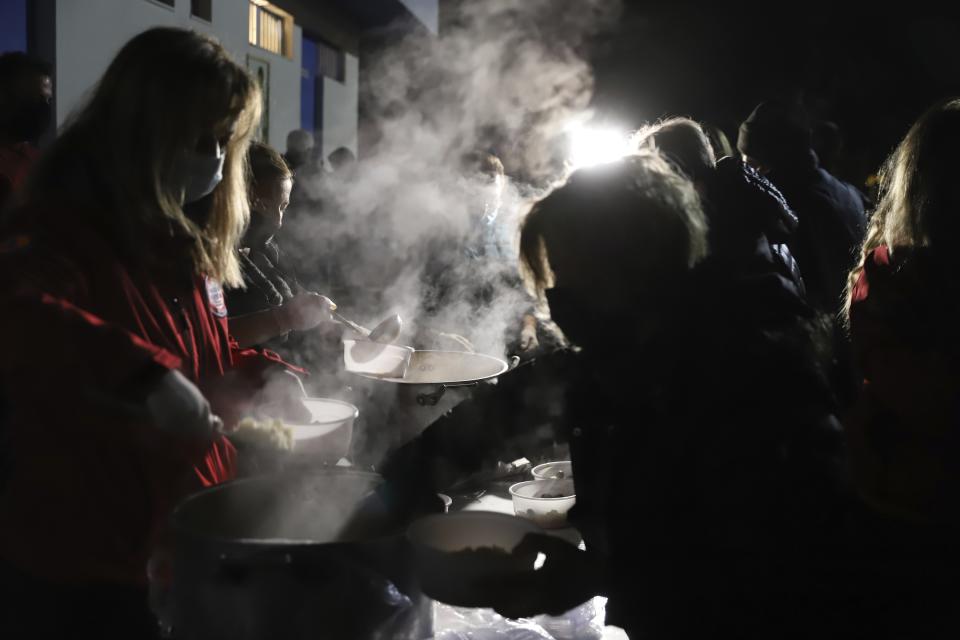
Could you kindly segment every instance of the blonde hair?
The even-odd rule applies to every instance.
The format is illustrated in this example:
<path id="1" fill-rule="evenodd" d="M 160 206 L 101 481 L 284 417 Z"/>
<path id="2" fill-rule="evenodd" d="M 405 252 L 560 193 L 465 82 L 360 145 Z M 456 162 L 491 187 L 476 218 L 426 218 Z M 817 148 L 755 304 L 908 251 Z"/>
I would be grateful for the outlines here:
<path id="1" fill-rule="evenodd" d="M 552 247 L 565 246 L 584 253 L 584 268 L 605 270 L 613 277 L 620 273 L 637 284 L 638 289 L 669 283 L 669 276 L 686 272 L 707 256 L 707 222 L 693 183 L 679 173 L 654 150 L 642 150 L 615 162 L 578 170 L 563 184 L 533 206 L 523 224 L 520 242 L 520 271 L 531 293 L 542 300 L 545 290 L 554 286 L 555 277 L 550 265 L 548 251 Z"/>
<path id="2" fill-rule="evenodd" d="M 709 138 L 699 123 L 691 119 L 683 117 L 671 117 L 640 129 L 634 136 L 634 141 L 638 146 L 651 145 L 672 161 L 689 178 L 695 180 L 702 179 L 714 169 L 717 161 Z"/>
<path id="3" fill-rule="evenodd" d="M 960 138 L 960 98 L 953 98 L 936 105 L 917 120 L 883 166 L 879 181 L 879 201 L 870 221 L 857 265 L 849 274 L 846 293 L 845 316 L 848 323 L 853 288 L 864 269 L 870 253 L 885 244 L 893 251 L 898 247 L 915 247 L 954 243 L 952 236 L 954 221 L 960 214 L 960 188 L 956 182 L 960 172 L 960 153 L 956 150 Z"/>
<path id="4" fill-rule="evenodd" d="M 85 216 L 123 253 L 134 260 L 150 260 L 150 240 L 159 234 L 183 236 L 189 240 L 189 255 L 194 271 L 235 287 L 243 284 L 236 249 L 249 218 L 246 182 L 246 153 L 260 117 L 261 97 L 257 84 L 213 37 L 177 28 L 153 28 L 133 37 L 114 58 L 85 105 L 74 115 L 35 173 L 27 191 L 27 201 L 56 201 Z M 183 212 L 183 186 L 178 184 L 178 159 L 195 147 L 200 137 L 213 132 L 227 136 L 222 181 L 210 195 L 210 213 L 202 227 Z M 156 256 L 168 262 L 171 256 Z"/>

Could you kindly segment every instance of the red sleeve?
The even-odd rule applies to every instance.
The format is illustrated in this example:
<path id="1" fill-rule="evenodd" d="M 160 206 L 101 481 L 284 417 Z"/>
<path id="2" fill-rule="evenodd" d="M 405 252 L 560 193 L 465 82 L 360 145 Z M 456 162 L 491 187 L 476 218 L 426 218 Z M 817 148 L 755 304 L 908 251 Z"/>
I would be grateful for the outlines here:
<path id="1" fill-rule="evenodd" d="M 231 366 L 224 376 L 203 381 L 202 390 L 209 399 L 216 412 L 223 420 L 226 425 L 231 426 L 254 411 L 258 393 L 264 388 L 270 375 L 286 370 L 302 375 L 308 375 L 305 370 L 285 362 L 277 353 L 263 349 L 240 349 L 231 338 L 230 358 Z"/>
<path id="2" fill-rule="evenodd" d="M 40 294 L 36 296 L 19 295 L 2 298 L 8 311 L 0 315 L 0 334 L 8 337 L 8 344 L 2 366 L 12 371 L 35 371 L 46 379 L 70 378 L 83 380 L 84 384 L 108 391 L 116 390 L 138 375 L 151 363 L 169 369 L 178 369 L 181 364 L 180 359 L 166 350 L 146 342 L 124 329 L 114 326 L 62 299 L 48 294 Z"/>
<path id="3" fill-rule="evenodd" d="M 83 308 L 89 299 L 86 272 L 63 255 L 31 250 L 29 237 L 15 238 L 0 241 L 0 326 L 5 340 L 0 365 L 0 382 L 7 400 L 4 407 L 4 440 L 13 461 L 6 469 L 2 506 L 9 547 L 22 555 L 24 566 L 51 579 L 142 580 L 148 548 L 160 538 L 175 503 L 202 486 L 219 483 L 235 476 L 235 450 L 225 437 L 214 441 L 179 437 L 153 427 L 142 402 L 151 377 L 181 366 L 180 358 Z M 70 544 L 63 544 L 64 532 L 69 532 Z"/>
<path id="4" fill-rule="evenodd" d="M 277 353 L 268 349 L 240 348 L 237 342 L 231 338 L 231 358 L 234 368 L 245 373 L 253 379 L 262 380 L 267 372 L 280 368 L 289 370 L 300 375 L 309 375 L 307 370 L 287 362 Z"/>
<path id="5" fill-rule="evenodd" d="M 865 268 L 854 285 L 850 315 L 851 337 L 855 356 L 867 384 L 865 396 L 881 410 L 892 412 L 902 421 L 920 431 L 938 432 L 953 418 L 959 382 L 952 359 L 935 346 L 936 342 L 928 343 L 924 340 L 932 331 L 926 317 L 929 296 L 937 295 L 928 273 L 918 258 L 895 263 L 886 247 L 880 247 L 868 256 Z"/>
<path id="6" fill-rule="evenodd" d="M 210 487 L 236 478 L 238 474 L 237 463 L 237 451 L 231 442 L 224 436 L 215 441 L 207 452 L 202 463 L 193 469 L 204 487 Z"/>
<path id="7" fill-rule="evenodd" d="M 125 329 L 107 322 L 83 308 L 90 288 L 80 267 L 64 255 L 41 246 L 27 233 L 7 237 L 0 242 L 0 304 L 5 311 L 0 316 L 0 334 L 5 337 L 4 367 L 10 370 L 35 371 L 42 374 L 44 378 L 82 380 L 85 385 L 112 393 L 152 364 L 169 369 L 180 368 L 181 362 L 177 356 L 143 340 Z"/>
<path id="8" fill-rule="evenodd" d="M 71 415 L 69 409 L 63 412 L 44 405 L 53 402 L 91 413 L 99 418 L 82 420 L 105 437 L 124 441 L 134 447 L 145 447 L 171 459 L 200 461 L 206 450 L 206 443 L 187 441 L 157 433 L 148 423 L 148 416 L 135 387 L 168 369 L 179 369 L 182 361 L 177 356 L 79 307 L 85 297 L 86 284 L 80 270 L 62 256 L 54 258 L 32 249 L 26 239 L 4 253 L 0 249 L 0 309 L 0 334 L 6 338 L 3 356 L 0 360 L 0 378 L 13 399 L 11 408 L 17 415 L 42 424 L 51 433 L 67 428 L 58 421 Z"/>

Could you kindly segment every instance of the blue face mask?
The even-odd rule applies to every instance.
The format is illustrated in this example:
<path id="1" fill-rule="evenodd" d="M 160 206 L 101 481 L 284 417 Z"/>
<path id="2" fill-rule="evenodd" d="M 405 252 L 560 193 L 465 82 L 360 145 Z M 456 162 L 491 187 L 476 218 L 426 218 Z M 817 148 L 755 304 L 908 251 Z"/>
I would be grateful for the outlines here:
<path id="1" fill-rule="evenodd" d="M 195 202 L 210 194 L 223 179 L 223 168 L 225 157 L 225 153 L 218 144 L 214 155 L 190 151 L 186 152 L 183 156 L 177 173 L 180 177 L 185 204 Z"/>

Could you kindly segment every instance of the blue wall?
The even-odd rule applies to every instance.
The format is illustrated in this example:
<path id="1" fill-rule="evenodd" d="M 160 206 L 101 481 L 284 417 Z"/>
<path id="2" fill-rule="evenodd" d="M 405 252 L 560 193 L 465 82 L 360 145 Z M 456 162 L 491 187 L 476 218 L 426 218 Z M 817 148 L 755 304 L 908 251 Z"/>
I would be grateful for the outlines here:
<path id="1" fill-rule="evenodd" d="M 301 96 L 301 128 L 314 133 L 315 128 L 316 100 L 316 83 L 318 79 L 318 63 L 317 46 L 315 42 L 304 35 L 302 39 L 302 69 L 300 98 Z"/>
<path id="2" fill-rule="evenodd" d="M 0 52 L 7 51 L 27 51 L 27 0 L 0 0 Z"/>

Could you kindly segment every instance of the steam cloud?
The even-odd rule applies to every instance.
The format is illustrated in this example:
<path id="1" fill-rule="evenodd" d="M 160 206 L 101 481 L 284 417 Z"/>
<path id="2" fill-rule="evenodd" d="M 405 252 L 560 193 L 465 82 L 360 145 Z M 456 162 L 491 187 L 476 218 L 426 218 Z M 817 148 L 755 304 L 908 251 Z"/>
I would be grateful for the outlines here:
<path id="1" fill-rule="evenodd" d="M 372 148 L 365 148 L 360 163 L 350 171 L 324 177 L 321 184 L 300 185 L 322 197 L 322 209 L 291 217 L 287 236 L 297 240 L 299 264 L 334 263 L 336 275 L 317 285 L 362 320 L 372 324 L 394 311 L 416 325 L 464 335 L 483 353 L 505 356 L 507 331 L 519 331 L 519 317 L 531 303 L 517 283 L 501 276 L 516 270 L 516 222 L 543 187 L 563 175 L 563 126 L 589 106 L 594 81 L 583 51 L 589 38 L 611 23 L 618 13 L 619 0 L 485 0 L 457 3 L 438 37 L 422 34 L 409 35 L 388 47 L 363 79 L 373 89 L 365 110 L 378 129 Z M 502 192 L 496 228 L 508 249 L 502 259 L 465 259 L 463 240 L 479 229 L 483 212 L 497 205 L 488 179 L 462 164 L 464 154 L 493 150 L 503 160 L 509 177 Z M 439 267 L 448 288 L 442 300 L 437 300 L 429 275 Z M 478 287 L 487 287 L 480 303 L 474 295 Z"/>
<path id="2" fill-rule="evenodd" d="M 349 169 L 308 181 L 301 178 L 298 187 L 319 198 L 316 208 L 289 212 L 281 242 L 292 263 L 318 276 L 305 284 L 337 301 L 342 314 L 370 327 L 394 312 L 403 316 L 406 329 L 398 342 L 419 348 L 459 350 L 457 344 L 439 339 L 425 328 L 465 336 L 480 353 L 503 357 L 519 337 L 522 317 L 534 304 L 517 278 L 517 228 L 530 203 L 567 172 L 567 124 L 586 117 L 593 92 L 593 75 L 585 54 L 591 39 L 615 23 L 620 0 L 465 0 L 449 10 L 438 37 L 410 32 L 383 49 L 365 72 L 364 114 L 375 130 L 362 132 L 371 141 L 363 146 L 359 163 Z M 378 461 L 387 450 L 409 439 L 456 402 L 447 396 L 433 409 L 418 407 L 409 388 L 364 381 L 354 376 L 325 382 L 320 374 L 307 384 L 319 395 L 341 394 L 350 386 L 349 400 L 360 405 L 364 425 L 393 425 L 354 433 L 354 454 Z M 504 161 L 507 177 L 499 194 L 491 180 L 463 157 L 491 151 Z M 500 235 L 502 255 L 469 258 L 478 248 L 484 214 L 497 210 L 497 224 L 485 228 Z M 337 344 L 306 340 L 298 346 L 300 360 L 313 363 L 340 357 Z"/>

